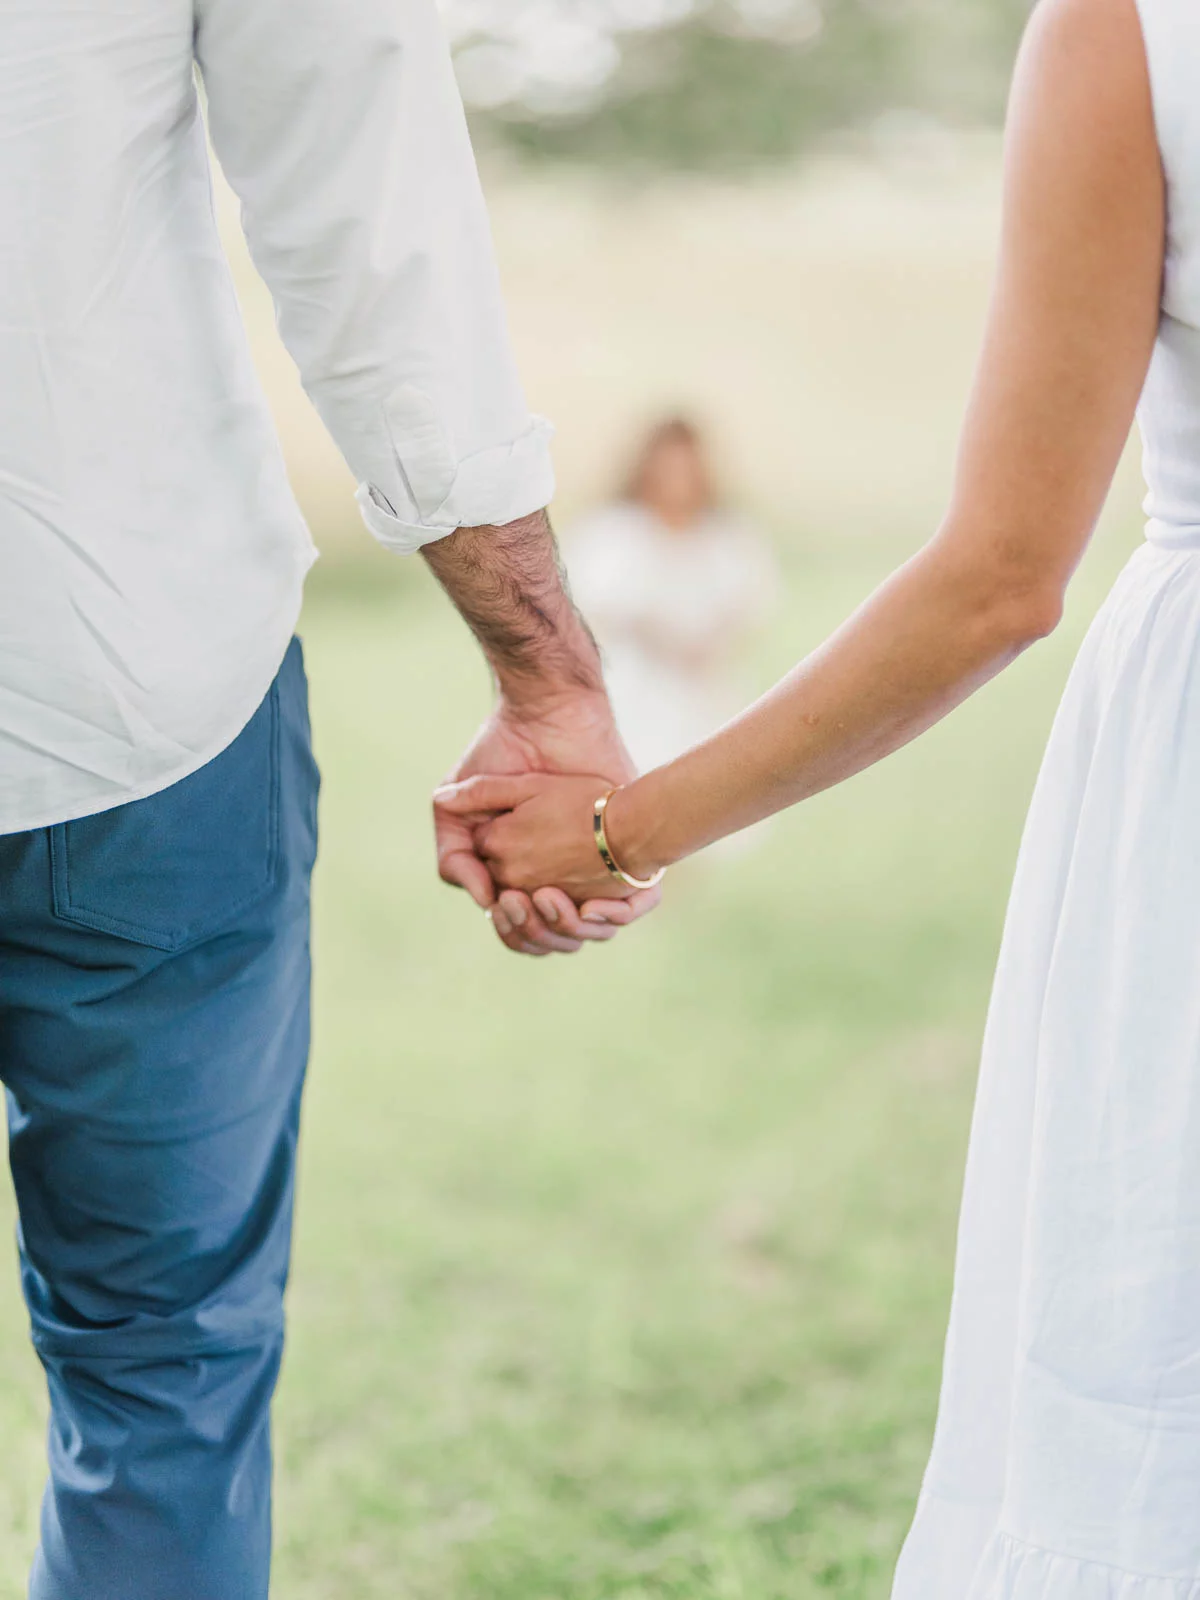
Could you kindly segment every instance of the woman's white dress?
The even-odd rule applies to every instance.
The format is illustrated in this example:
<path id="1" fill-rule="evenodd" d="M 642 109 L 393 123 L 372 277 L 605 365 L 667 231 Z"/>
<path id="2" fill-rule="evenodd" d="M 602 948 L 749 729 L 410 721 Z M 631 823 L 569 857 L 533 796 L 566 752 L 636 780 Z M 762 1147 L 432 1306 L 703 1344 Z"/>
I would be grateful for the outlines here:
<path id="1" fill-rule="evenodd" d="M 741 708 L 746 698 L 731 671 L 731 660 L 748 630 L 760 621 L 773 596 L 776 572 L 767 548 L 741 519 L 714 509 L 683 533 L 671 530 L 646 507 L 625 500 L 593 512 L 574 529 L 565 545 L 572 588 L 603 649 L 606 681 L 620 730 L 640 771 L 666 762 L 705 738 Z"/>
<path id="2" fill-rule="evenodd" d="M 1133 557 L 1093 625 L 1072 674 L 1038 782 L 1018 865 L 986 1035 L 960 1231 L 956 1281 L 937 1434 L 916 1517 L 898 1569 L 893 1600 L 1200 1600 L 1200 0 L 1140 0 L 1168 186 L 1169 254 L 1160 337 L 1140 414 L 1150 489 L 1148 542 Z"/>

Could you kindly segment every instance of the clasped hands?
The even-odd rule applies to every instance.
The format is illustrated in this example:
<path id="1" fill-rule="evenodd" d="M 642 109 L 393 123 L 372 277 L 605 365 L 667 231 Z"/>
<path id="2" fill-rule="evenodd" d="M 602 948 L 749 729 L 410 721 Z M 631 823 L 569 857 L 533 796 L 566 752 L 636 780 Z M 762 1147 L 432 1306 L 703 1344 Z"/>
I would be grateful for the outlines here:
<path id="1" fill-rule="evenodd" d="M 585 943 L 604 942 L 657 906 L 661 891 L 628 889 L 607 873 L 593 840 L 592 815 L 595 798 L 634 776 L 633 765 L 615 728 L 606 695 L 589 689 L 550 695 L 517 705 L 502 699 L 463 758 L 433 797 L 439 873 L 443 880 L 466 890 L 491 917 L 497 934 L 511 951 L 535 956 L 578 952 Z"/>

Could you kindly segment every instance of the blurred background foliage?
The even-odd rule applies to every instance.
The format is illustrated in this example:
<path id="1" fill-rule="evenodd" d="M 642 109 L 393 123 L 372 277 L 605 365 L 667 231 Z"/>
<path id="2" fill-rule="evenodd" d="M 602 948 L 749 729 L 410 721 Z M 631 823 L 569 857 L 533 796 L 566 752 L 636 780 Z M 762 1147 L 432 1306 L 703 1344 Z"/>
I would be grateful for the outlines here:
<path id="1" fill-rule="evenodd" d="M 725 169 L 784 161 L 824 141 L 936 134 L 940 129 L 996 124 L 1002 115 L 1013 52 L 1030 8 L 1029 0 L 444 0 L 462 87 L 481 141 L 531 159 L 657 169 Z"/>

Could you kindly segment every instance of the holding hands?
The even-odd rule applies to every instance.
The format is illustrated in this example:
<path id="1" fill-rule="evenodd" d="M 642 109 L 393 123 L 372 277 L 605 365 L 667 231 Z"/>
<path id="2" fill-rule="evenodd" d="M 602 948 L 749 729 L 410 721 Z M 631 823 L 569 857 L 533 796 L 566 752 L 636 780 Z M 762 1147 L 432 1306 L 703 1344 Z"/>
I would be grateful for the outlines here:
<path id="1" fill-rule="evenodd" d="M 580 690 L 515 705 L 502 699 L 459 766 L 433 797 L 439 870 L 444 881 L 466 889 L 488 914 L 506 947 L 523 954 L 575 953 L 588 942 L 604 942 L 657 906 L 661 897 L 657 884 L 640 889 L 608 873 L 592 831 L 594 802 L 633 775 L 632 765 L 613 724 L 604 693 Z M 580 767 L 594 769 L 596 776 L 575 776 Z"/>
<path id="2" fill-rule="evenodd" d="M 504 834 L 493 837 L 488 828 L 507 801 L 488 804 L 473 790 L 464 801 L 463 788 L 473 782 L 555 781 L 555 775 L 594 773 L 593 790 L 599 793 L 633 778 L 633 765 L 615 725 L 595 643 L 566 592 L 549 519 L 542 511 L 501 526 L 464 527 L 424 548 L 425 560 L 479 640 L 489 664 L 497 694 L 495 708 L 433 801 L 438 867 L 443 881 L 464 889 L 490 917 L 501 940 L 512 951 L 532 955 L 577 952 L 587 942 L 603 942 L 659 904 L 657 887 L 638 894 L 599 873 L 591 874 L 596 897 L 564 891 L 553 873 L 494 873 L 479 844 L 486 831 L 490 849 L 506 848 Z"/>
<path id="3" fill-rule="evenodd" d="M 628 903 L 657 891 L 654 884 L 641 887 L 616 875 L 606 865 L 595 836 L 595 804 L 614 791 L 607 778 L 529 773 L 517 776 L 480 775 L 438 791 L 434 803 L 471 829 L 475 851 L 498 888 L 532 893 L 551 883 L 590 913 L 611 916 L 613 898 Z"/>

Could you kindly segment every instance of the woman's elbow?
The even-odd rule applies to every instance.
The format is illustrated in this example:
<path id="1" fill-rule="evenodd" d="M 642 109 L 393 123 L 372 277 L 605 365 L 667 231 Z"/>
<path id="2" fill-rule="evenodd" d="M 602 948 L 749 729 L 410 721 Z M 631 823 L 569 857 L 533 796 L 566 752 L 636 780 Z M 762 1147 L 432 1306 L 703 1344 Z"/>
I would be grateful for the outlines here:
<path id="1" fill-rule="evenodd" d="M 1013 655 L 1053 633 L 1062 618 L 1064 606 L 1064 585 L 1055 574 L 1031 568 L 1030 564 L 1006 560 L 982 559 L 974 552 L 965 560 L 959 552 L 940 552 L 940 568 L 942 593 L 964 636 L 975 640 L 972 650 L 988 658 Z"/>
<path id="2" fill-rule="evenodd" d="M 1051 635 L 1057 628 L 1063 617 L 1065 598 L 1062 588 L 1056 584 L 1047 584 L 1031 591 L 1014 601 L 1014 628 L 1018 644 L 1031 645 Z"/>
<path id="3" fill-rule="evenodd" d="M 1065 596 L 1062 586 L 1055 582 L 1034 581 L 1030 582 L 1001 582 L 992 586 L 985 607 L 988 631 L 994 633 L 1001 649 L 1018 652 L 1051 635 L 1062 620 Z"/>

